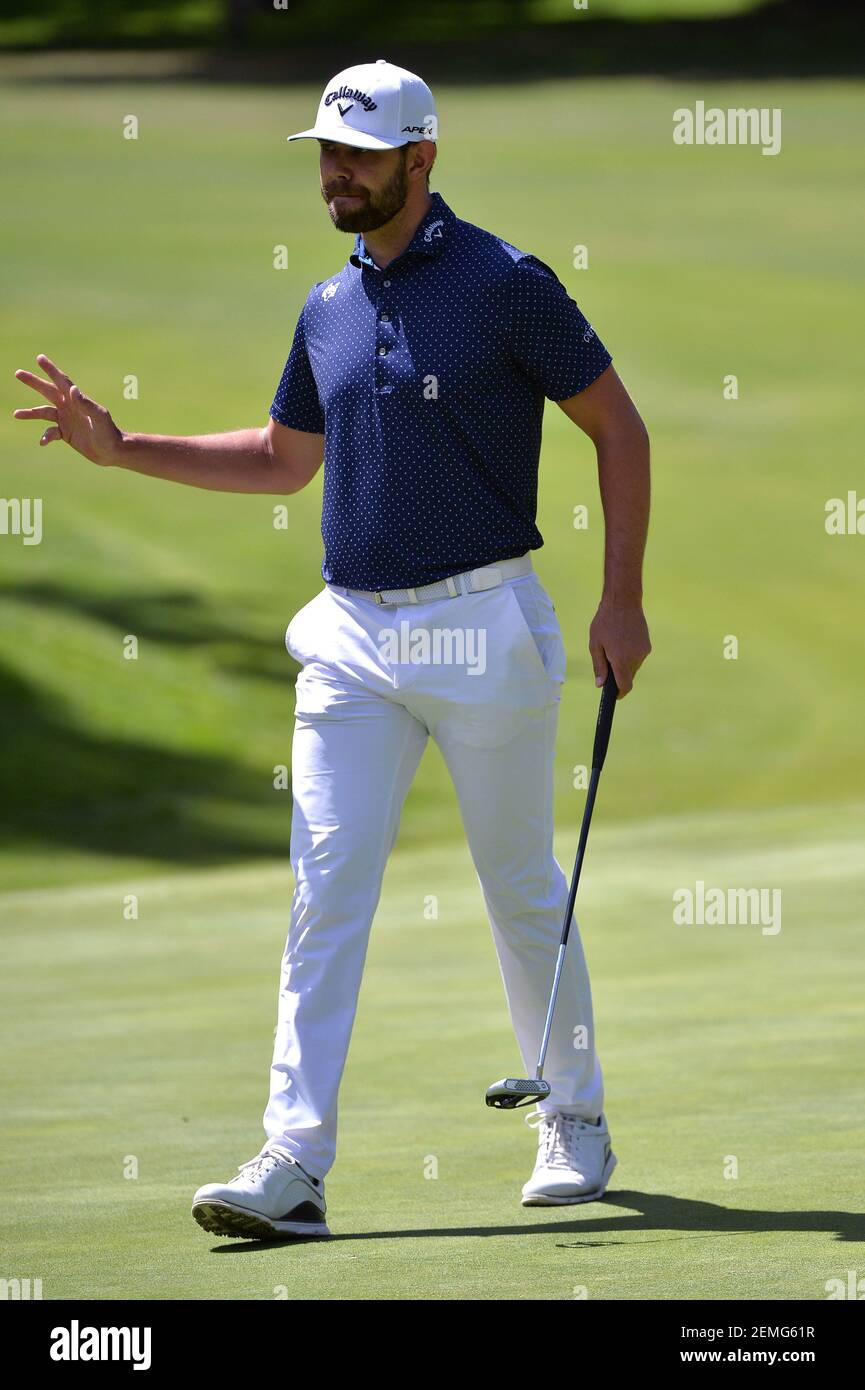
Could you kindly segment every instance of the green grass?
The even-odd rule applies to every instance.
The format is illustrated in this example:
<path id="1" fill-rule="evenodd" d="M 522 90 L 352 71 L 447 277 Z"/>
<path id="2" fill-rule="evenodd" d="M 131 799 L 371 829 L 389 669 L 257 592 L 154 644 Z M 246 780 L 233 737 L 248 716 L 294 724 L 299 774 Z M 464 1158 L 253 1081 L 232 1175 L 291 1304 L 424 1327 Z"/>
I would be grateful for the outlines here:
<path id="1" fill-rule="evenodd" d="M 570 1298 L 579 1283 L 594 1297 L 821 1297 L 825 1280 L 862 1264 L 860 1071 L 863 730 L 862 537 L 824 534 L 825 500 L 864 488 L 859 375 L 862 253 L 848 191 L 861 182 L 863 99 L 856 84 L 698 84 L 636 81 L 447 90 L 434 184 L 457 212 L 550 261 L 610 347 L 654 437 L 654 514 L 645 585 L 654 650 L 618 717 L 581 899 L 619 1167 L 609 1200 L 569 1215 L 524 1211 L 517 1202 L 534 1143 L 518 1119 L 485 1111 L 482 1088 L 516 1061 L 490 945 L 442 759 L 431 749 L 410 792 L 377 926 L 341 1106 L 341 1156 L 329 1182 L 332 1246 L 216 1256 L 188 1216 L 189 1193 L 257 1150 L 290 885 L 287 793 L 273 790 L 273 769 L 290 758 L 293 666 L 281 645 L 287 621 L 320 587 L 320 481 L 290 501 L 289 531 L 272 528 L 273 498 L 219 495 L 95 469 L 10 417 L 28 395 L 11 374 L 46 350 L 129 429 L 195 434 L 264 423 L 307 287 L 343 265 L 350 243 L 332 231 L 318 194 L 315 149 L 283 140 L 311 119 L 319 87 L 273 91 L 211 87 L 7 85 L 0 95 L 7 150 L 0 416 L 4 495 L 43 498 L 43 544 L 0 535 L 0 711 L 7 736 L 0 766 L 0 873 L 7 938 L 4 1104 L 11 1243 L 22 1274 L 43 1277 L 46 1296 L 269 1298 L 278 1283 L 311 1297 Z M 551 404 L 542 455 L 539 572 L 555 598 L 569 653 L 555 786 L 562 861 L 569 870 L 582 803 L 571 769 L 586 761 L 597 702 L 585 644 L 599 589 L 603 531 L 591 447 Z M 746 929 L 672 929 L 670 893 L 695 881 L 784 888 L 784 928 L 776 939 Z M 708 104 L 781 106 L 785 144 L 774 160 L 753 149 L 674 148 L 671 111 L 700 99 Z M 425 924 L 418 906 L 425 892 L 441 894 L 441 922 Z M 139 921 L 122 919 L 122 897 L 140 893 Z M 142 138 L 123 142 L 119 124 L 134 112 Z M 570 268 L 575 244 L 589 245 L 589 271 Z M 721 399 L 726 373 L 739 375 L 739 401 Z M 140 1157 L 140 1178 L 122 1180 L 123 1155 Z M 577 502 L 590 506 L 588 532 L 571 527 Z M 424 1155 L 439 1156 L 439 1180 L 421 1178 Z M 290 247 L 288 271 L 271 269 L 277 243 Z M 739 1179 L 722 1179 L 725 1154 L 740 1157 Z M 127 633 L 139 636 L 139 660 L 121 658 Z M 725 635 L 739 637 L 738 660 L 722 659 Z M 126 375 L 139 377 L 139 400 L 123 399 Z"/>
<path id="2" fill-rule="evenodd" d="M 1 708 L 19 733 L 0 764 L 7 843 L 0 861 L 10 887 L 95 878 L 281 853 L 289 798 L 272 787 L 274 767 L 289 760 L 292 664 L 281 646 L 286 622 L 319 587 L 321 478 L 289 502 L 289 530 L 273 529 L 274 498 L 222 495 L 95 469 L 56 445 L 40 451 L 37 428 L 9 418 L 29 395 L 11 374 L 47 350 L 128 428 L 190 434 L 264 423 L 306 289 L 344 263 L 351 240 L 332 231 L 317 191 L 315 146 L 284 143 L 315 107 L 314 88 L 277 93 L 206 87 L 78 87 L 8 85 L 0 99 L 11 151 L 2 258 L 16 269 L 7 286 L 0 370 L 0 433 L 6 494 L 44 498 L 44 541 L 37 547 L 2 538 Z M 649 424 L 654 444 L 654 513 L 645 580 L 654 651 L 616 729 L 620 757 L 632 773 L 608 794 L 612 818 L 807 802 L 826 808 L 861 793 L 865 745 L 857 713 L 864 666 L 858 599 L 862 538 L 825 535 L 825 499 L 864 487 L 856 358 L 861 324 L 861 246 L 847 196 L 862 158 L 863 101 L 855 84 L 722 86 L 601 82 L 448 92 L 435 183 L 456 211 L 549 260 L 595 324 Z M 549 404 L 541 471 L 539 572 L 556 600 L 568 644 L 570 678 L 562 708 L 557 817 L 570 825 L 581 811 L 570 770 L 584 759 L 595 703 L 585 639 L 599 591 L 603 531 L 591 445 Z M 696 100 L 782 106 L 782 154 L 765 159 L 756 148 L 678 148 L 671 143 L 672 109 Z M 403 844 L 414 847 L 452 834 L 454 797 L 435 752 L 425 758 L 403 824 Z M 140 140 L 123 141 L 119 124 L 129 112 L 140 117 Z M 589 531 L 573 531 L 573 505 L 589 504 Z M 484 134 L 494 112 L 502 124 L 495 158 Z M 589 270 L 571 269 L 572 247 L 589 245 Z M 122 659 L 122 637 L 139 635 L 139 660 Z M 740 400 L 722 400 L 726 373 L 739 376 Z M 288 271 L 272 269 L 272 247 L 290 247 Z M 738 660 L 722 658 L 725 635 L 739 637 Z M 139 399 L 123 399 L 126 375 L 138 376 Z"/>
<path id="3" fill-rule="evenodd" d="M 207 1237 L 189 1216 L 191 1192 L 204 1181 L 224 1180 L 259 1148 L 290 880 L 285 864 L 8 895 L 0 908 L 14 935 L 4 971 L 2 1055 L 15 1066 L 4 1087 L 5 1274 L 42 1278 L 44 1298 L 270 1299 L 279 1285 L 303 1299 L 572 1299 L 581 1285 L 592 1299 L 821 1299 L 826 1280 L 863 1266 L 865 1225 L 862 1203 L 861 1012 L 864 805 L 826 818 L 818 836 L 807 810 L 660 820 L 594 830 L 579 914 L 593 985 L 612 1139 L 619 1163 L 605 1201 L 571 1209 L 523 1209 L 518 1192 L 532 1168 L 535 1138 L 518 1117 L 485 1108 L 485 1085 L 519 1064 L 474 874 L 462 844 L 396 853 L 388 869 L 340 1100 L 339 1157 L 326 1182 L 332 1243 L 261 1247 Z M 768 885 L 782 891 L 781 931 L 769 937 L 758 926 L 680 927 L 672 923 L 672 892 L 699 879 L 711 884 Z M 123 920 L 122 897 L 140 893 L 138 921 Z M 438 921 L 424 919 L 424 897 L 438 894 Z M 616 759 L 607 772 L 610 794 L 626 772 Z M 574 855 L 574 835 L 559 838 L 562 863 Z M 724 1178 L 730 1155 L 738 1161 L 738 1177 Z M 432 1157 L 439 1176 L 423 1177 Z M 133 1158 L 139 1176 L 123 1176 Z"/>

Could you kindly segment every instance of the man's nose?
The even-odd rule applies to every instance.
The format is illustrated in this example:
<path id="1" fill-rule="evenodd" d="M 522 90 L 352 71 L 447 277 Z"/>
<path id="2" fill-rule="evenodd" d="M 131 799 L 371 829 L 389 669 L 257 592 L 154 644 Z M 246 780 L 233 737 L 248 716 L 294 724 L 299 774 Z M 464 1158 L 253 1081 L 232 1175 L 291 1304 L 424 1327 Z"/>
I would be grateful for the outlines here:
<path id="1" fill-rule="evenodd" d="M 325 164 L 324 169 L 326 177 L 326 182 L 349 182 L 352 177 L 352 170 L 350 161 L 347 156 L 342 156 L 331 155 Z"/>

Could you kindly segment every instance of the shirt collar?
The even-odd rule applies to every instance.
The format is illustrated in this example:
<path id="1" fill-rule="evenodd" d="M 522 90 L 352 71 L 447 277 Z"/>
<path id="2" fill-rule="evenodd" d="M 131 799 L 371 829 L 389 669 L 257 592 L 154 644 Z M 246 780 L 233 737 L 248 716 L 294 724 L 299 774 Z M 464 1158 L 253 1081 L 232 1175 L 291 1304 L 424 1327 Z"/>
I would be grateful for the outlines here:
<path id="1" fill-rule="evenodd" d="M 432 202 L 426 214 L 416 229 L 411 241 L 401 254 L 385 268 L 389 269 L 404 256 L 413 253 L 430 257 L 438 255 L 452 235 L 456 217 L 439 192 L 433 191 L 431 195 Z M 356 237 L 354 248 L 349 258 L 351 264 L 359 268 L 364 265 L 376 270 L 380 269 L 368 254 L 362 236 L 359 232 Z"/>

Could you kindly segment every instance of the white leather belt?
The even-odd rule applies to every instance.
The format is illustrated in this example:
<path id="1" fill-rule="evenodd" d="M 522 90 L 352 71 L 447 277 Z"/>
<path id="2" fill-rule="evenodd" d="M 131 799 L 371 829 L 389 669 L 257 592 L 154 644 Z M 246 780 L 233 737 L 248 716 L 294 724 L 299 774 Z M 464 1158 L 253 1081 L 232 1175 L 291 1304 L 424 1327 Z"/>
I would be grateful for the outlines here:
<path id="1" fill-rule="evenodd" d="M 521 556 L 499 561 L 492 565 L 457 574 L 424 586 L 394 590 L 376 591 L 364 591 L 331 584 L 327 586 L 343 595 L 367 599 L 381 605 L 400 605 L 430 601 L 440 598 L 455 597 L 462 593 L 478 592 L 496 587 L 506 579 L 530 574 L 533 570 L 532 555 L 528 552 Z"/>

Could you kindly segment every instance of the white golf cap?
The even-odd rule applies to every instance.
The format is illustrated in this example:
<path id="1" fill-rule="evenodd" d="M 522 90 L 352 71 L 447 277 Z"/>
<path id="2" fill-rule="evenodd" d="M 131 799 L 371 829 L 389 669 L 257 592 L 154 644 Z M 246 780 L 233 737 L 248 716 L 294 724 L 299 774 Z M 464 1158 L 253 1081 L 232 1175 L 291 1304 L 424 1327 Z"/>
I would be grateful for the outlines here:
<path id="1" fill-rule="evenodd" d="M 359 148 L 376 149 L 396 148 L 412 141 L 437 139 L 437 113 L 431 90 L 417 75 L 379 58 L 375 63 L 360 64 L 341 71 L 328 82 L 320 102 L 315 126 L 287 137 L 288 141 L 307 138 L 325 139 Z"/>

